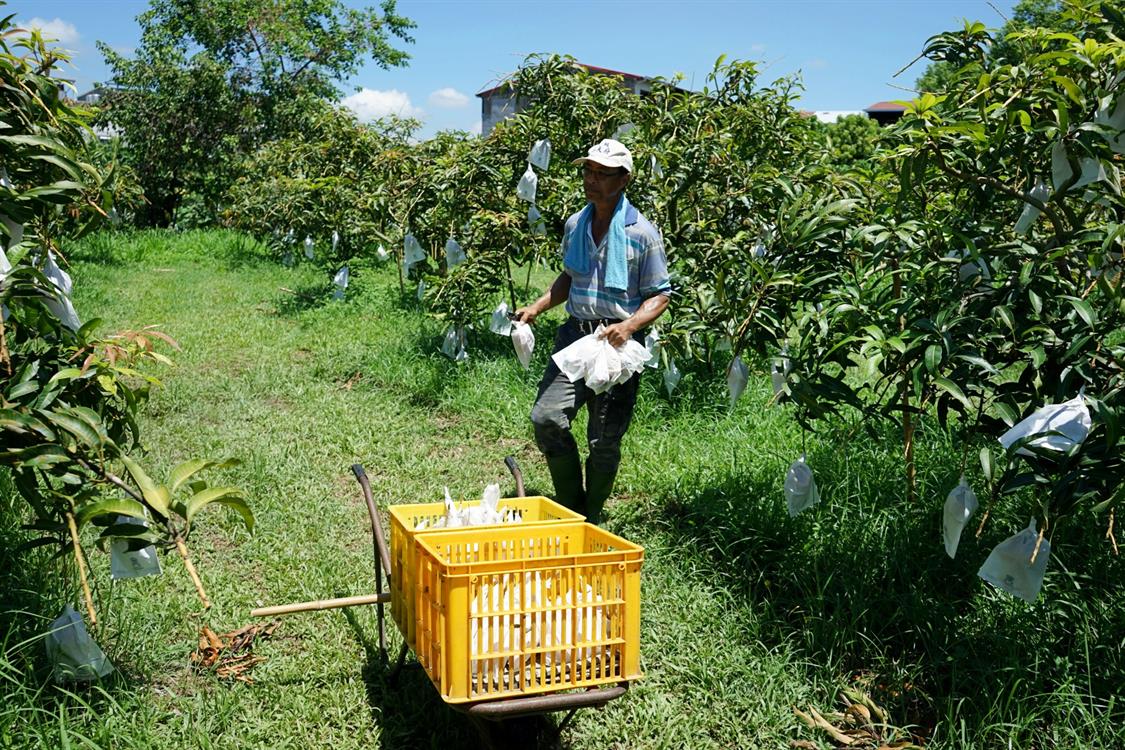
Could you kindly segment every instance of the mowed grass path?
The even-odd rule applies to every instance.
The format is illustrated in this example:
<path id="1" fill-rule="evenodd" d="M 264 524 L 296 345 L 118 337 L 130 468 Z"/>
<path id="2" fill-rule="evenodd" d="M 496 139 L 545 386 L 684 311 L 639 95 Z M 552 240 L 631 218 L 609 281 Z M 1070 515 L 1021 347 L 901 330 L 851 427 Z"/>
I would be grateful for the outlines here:
<path id="1" fill-rule="evenodd" d="M 510 453 L 520 460 L 530 494 L 551 494 L 548 474 L 533 445 L 527 414 L 550 347 L 555 319 L 537 325 L 535 363 L 525 373 L 504 341 L 483 330 L 470 335 L 470 361 L 456 366 L 437 353 L 443 328 L 400 293 L 393 267 L 361 274 L 344 302 L 332 302 L 324 268 L 281 268 L 245 237 L 217 233 L 105 235 L 75 248 L 76 307 L 88 318 L 95 310 L 109 330 L 157 324 L 182 345 L 144 413 L 145 463 L 159 476 L 187 457 L 238 457 L 244 462 L 221 478 L 246 490 L 258 521 L 253 536 L 221 508 L 202 514 L 190 546 L 214 606 L 204 614 L 179 560 L 166 556 L 163 577 L 111 584 L 106 554 L 91 553 L 104 627 L 99 635 L 124 676 L 100 689 L 67 694 L 34 686 L 43 673 L 24 673 L 0 732 L 20 746 L 87 746 L 125 748 L 476 748 L 476 733 L 467 720 L 444 706 L 420 670 L 408 671 L 396 687 L 386 685 L 372 609 L 289 615 L 271 640 L 259 642 L 253 684 L 230 684 L 192 670 L 188 658 L 203 623 L 220 632 L 246 625 L 255 606 L 371 592 L 374 585 L 370 531 L 351 463 L 366 466 L 378 504 L 439 500 L 444 485 L 457 497 L 477 497 L 489 481 L 515 493 L 501 460 Z M 974 575 L 984 555 L 1020 521 L 999 512 L 981 541 L 964 542 L 957 562 L 943 558 L 939 532 L 940 500 L 956 480 L 957 452 L 936 434 L 919 451 L 923 503 L 904 507 L 895 438 L 876 439 L 851 424 L 804 441 L 825 500 L 814 512 L 789 520 L 780 488 L 787 465 L 801 453 L 802 435 L 785 408 L 770 407 L 768 377 L 756 374 L 738 407 L 727 410 L 722 380 L 689 373 L 672 402 L 658 393 L 659 375 L 647 372 L 608 526 L 647 548 L 643 580 L 643 681 L 602 711 L 582 711 L 561 737 L 572 748 L 704 748 L 785 747 L 790 738 L 816 739 L 792 714 L 793 705 L 833 708 L 838 688 L 852 682 L 874 691 L 897 725 L 917 724 L 937 747 L 1074 746 L 1124 744 L 1112 683 L 1121 679 L 1122 595 L 1105 593 L 1122 574 L 1121 561 L 1094 547 L 1078 574 L 1053 568 L 1039 604 L 1028 606 L 986 589 Z M 43 593 L 44 616 L 64 601 Z M 18 628 L 30 633 L 46 625 L 28 617 Z M 1079 540 L 1055 554 L 1077 554 Z"/>

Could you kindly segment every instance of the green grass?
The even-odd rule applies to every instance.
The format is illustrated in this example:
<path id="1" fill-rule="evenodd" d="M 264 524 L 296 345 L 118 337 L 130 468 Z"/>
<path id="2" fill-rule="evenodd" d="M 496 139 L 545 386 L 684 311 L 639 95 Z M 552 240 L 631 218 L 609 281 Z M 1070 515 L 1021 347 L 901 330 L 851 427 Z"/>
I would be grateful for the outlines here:
<path id="1" fill-rule="evenodd" d="M 111 583 L 107 555 L 90 552 L 102 625 L 96 633 L 120 672 L 101 686 L 67 691 L 51 685 L 39 637 L 65 601 L 76 601 L 72 572 L 41 554 L 18 556 L 9 551 L 20 536 L 9 486 L 0 488 L 0 747 L 229 748 L 458 748 L 478 745 L 473 726 L 443 704 L 421 670 L 408 670 L 396 687 L 386 683 L 372 610 L 338 611 L 289 616 L 272 639 L 258 643 L 254 684 L 229 684 L 191 669 L 188 658 L 203 623 L 221 632 L 247 624 L 253 606 L 370 592 L 374 586 L 370 532 L 350 464 L 365 465 L 379 504 L 439 500 L 443 484 L 456 495 L 477 497 L 487 482 L 500 480 L 506 495 L 514 490 L 500 460 L 509 453 L 520 459 L 530 493 L 550 494 L 550 476 L 535 450 L 527 417 L 557 316 L 537 326 L 538 343 L 531 371 L 522 371 L 504 341 L 483 329 L 470 333 L 470 361 L 457 366 L 437 354 L 443 329 L 400 294 L 394 269 L 371 270 L 357 279 L 346 303 L 331 302 L 326 269 L 278 267 L 257 244 L 235 234 L 100 234 L 70 249 L 78 312 L 103 317 L 107 330 L 157 323 L 183 346 L 144 413 L 145 463 L 160 475 L 186 457 L 240 457 L 223 478 L 247 490 L 259 524 L 251 537 L 221 508 L 205 512 L 190 546 L 215 607 L 203 614 L 179 559 L 165 556 L 163 577 Z M 758 372 L 735 410 L 726 409 L 723 378 L 688 371 L 674 400 L 662 396 L 658 375 L 646 374 L 608 526 L 646 547 L 642 620 L 643 681 L 602 711 L 581 711 L 561 737 L 572 748 L 777 748 L 798 737 L 828 744 L 794 717 L 792 706 L 832 709 L 841 686 L 861 684 L 889 711 L 892 724 L 915 727 L 933 748 L 1125 747 L 1124 713 L 1116 697 L 1125 683 L 1125 566 L 1102 539 L 1104 519 L 1076 518 L 1056 535 L 1044 593 L 1030 606 L 992 590 L 974 575 L 989 549 L 1027 520 L 996 508 L 978 541 L 967 532 L 956 561 L 946 558 L 940 542 L 940 505 L 957 478 L 960 449 L 925 422 L 918 447 L 919 499 L 904 500 L 900 449 L 894 432 L 841 422 L 806 442 L 823 500 L 815 510 L 790 520 L 780 490 L 787 465 L 801 452 L 802 434 L 785 407 L 768 407 L 769 377 Z"/>

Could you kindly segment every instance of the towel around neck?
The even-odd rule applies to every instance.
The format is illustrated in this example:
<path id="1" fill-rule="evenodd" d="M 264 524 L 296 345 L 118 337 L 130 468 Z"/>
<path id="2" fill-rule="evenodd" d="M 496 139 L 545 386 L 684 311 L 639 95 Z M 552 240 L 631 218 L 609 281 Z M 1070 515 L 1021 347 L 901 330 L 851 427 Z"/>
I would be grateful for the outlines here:
<path id="1" fill-rule="evenodd" d="M 604 286 L 608 289 L 626 292 L 628 283 L 627 246 L 628 240 L 625 228 L 625 217 L 630 204 L 622 193 L 612 215 L 606 237 L 607 249 L 604 276 Z M 564 265 L 578 273 L 585 275 L 591 272 L 596 247 L 589 247 L 592 234 L 590 227 L 594 213 L 594 205 L 590 202 L 580 214 L 571 235 L 564 260 Z"/>

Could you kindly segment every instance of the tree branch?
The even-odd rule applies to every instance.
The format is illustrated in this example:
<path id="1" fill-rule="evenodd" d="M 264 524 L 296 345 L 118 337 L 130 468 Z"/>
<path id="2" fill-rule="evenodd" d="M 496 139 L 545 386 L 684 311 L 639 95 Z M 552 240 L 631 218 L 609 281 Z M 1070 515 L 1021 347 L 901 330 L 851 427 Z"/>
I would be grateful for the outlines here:
<path id="1" fill-rule="evenodd" d="M 961 171 L 947 164 L 939 147 L 931 140 L 928 145 L 936 157 L 939 168 L 947 174 L 963 181 L 989 186 L 1036 208 L 1046 215 L 1051 222 L 1054 229 L 1056 240 L 1060 246 L 1066 245 L 1066 236 L 1063 231 L 1065 225 L 1054 209 L 1047 203 L 1031 195 L 1009 186 L 998 179 L 989 175 L 972 175 Z"/>

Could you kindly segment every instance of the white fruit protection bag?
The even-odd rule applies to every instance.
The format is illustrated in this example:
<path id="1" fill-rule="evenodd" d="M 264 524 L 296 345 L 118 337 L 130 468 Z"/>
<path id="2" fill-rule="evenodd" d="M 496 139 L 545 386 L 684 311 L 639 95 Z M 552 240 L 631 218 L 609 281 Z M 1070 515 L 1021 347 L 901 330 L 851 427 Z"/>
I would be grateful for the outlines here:
<path id="1" fill-rule="evenodd" d="M 803 453 L 800 458 L 792 462 L 787 472 L 784 487 L 788 510 L 790 517 L 794 517 L 805 510 L 819 503 L 820 497 L 812 471 L 806 462 L 806 458 Z"/>
<path id="2" fill-rule="evenodd" d="M 66 605 L 61 615 L 52 622 L 45 638 L 45 644 L 48 660 L 52 666 L 52 677 L 57 682 L 89 682 L 109 674 L 115 669 L 104 653 L 88 633 L 82 617 L 70 605 Z"/>
<path id="3" fill-rule="evenodd" d="M 1089 433 L 1092 425 L 1091 416 L 1081 392 L 1075 398 L 1060 404 L 1049 404 L 1037 410 L 1006 432 L 998 440 L 1006 450 L 1021 438 L 1037 435 L 1043 436 L 1029 441 L 1026 445 L 1062 452 L 1069 450 L 1073 445 L 1083 442 Z M 1024 446 L 1016 450 L 1018 455 L 1030 456 L 1035 455 Z"/>
<path id="4" fill-rule="evenodd" d="M 668 395 L 671 396 L 681 379 L 681 374 L 673 359 L 669 356 L 663 375 L 664 384 Z"/>
<path id="5" fill-rule="evenodd" d="M 727 375 L 727 382 L 731 405 L 734 405 L 745 390 L 748 380 L 748 366 L 743 358 L 740 356 L 734 359 L 728 368 Z"/>
<path id="6" fill-rule="evenodd" d="M 530 164 L 521 177 L 517 187 L 517 196 L 521 199 L 530 203 L 534 203 L 536 197 L 538 178 L 533 168 Z"/>
<path id="7" fill-rule="evenodd" d="M 551 145 L 549 139 L 542 139 L 536 141 L 531 148 L 528 159 L 529 163 L 542 170 L 548 170 L 551 157 Z"/>
<path id="8" fill-rule="evenodd" d="M 943 517 L 943 541 L 946 553 L 951 558 L 955 558 L 961 534 L 968 521 L 979 505 L 977 497 L 962 474 L 957 486 L 950 491 L 944 504 Z"/>
<path id="9" fill-rule="evenodd" d="M 1036 599 L 1041 589 L 1050 553 L 1050 542 L 1044 538 L 1039 545 L 1038 554 L 1034 551 L 1039 538 L 1033 518 L 1027 528 L 1008 538 L 995 547 L 978 572 L 979 577 L 1000 589 L 1030 603 Z"/>
<path id="10" fill-rule="evenodd" d="M 509 317 L 507 303 L 501 302 L 499 306 L 493 311 L 490 321 L 490 331 L 498 335 L 505 336 L 511 336 L 512 332 L 513 322 Z"/>
<path id="11" fill-rule="evenodd" d="M 113 580 L 119 580 L 144 577 L 161 574 L 161 569 L 155 546 L 150 544 L 140 549 L 133 551 L 129 550 L 129 541 L 125 539 L 114 539 L 111 543 L 111 576 Z M 129 524 L 147 528 L 149 524 L 146 520 L 124 515 L 117 515 L 115 524 Z"/>
<path id="12" fill-rule="evenodd" d="M 426 255 L 420 244 L 412 234 L 407 234 L 404 239 L 404 253 L 403 266 L 404 274 L 409 275 L 411 268 L 418 263 L 425 260 Z"/>
<path id="13" fill-rule="evenodd" d="M 451 237 L 447 241 L 445 245 L 445 253 L 447 269 L 452 269 L 466 261 L 467 257 L 464 251 L 456 240 Z"/>
<path id="14" fill-rule="evenodd" d="M 521 321 L 513 321 L 510 334 L 519 362 L 526 371 L 529 367 L 535 343 L 535 338 L 531 326 Z"/>
<path id="15" fill-rule="evenodd" d="M 344 266 L 336 272 L 333 278 L 333 283 L 336 287 L 332 298 L 338 300 L 343 300 L 345 295 L 345 291 L 348 285 L 350 274 L 348 266 Z"/>

